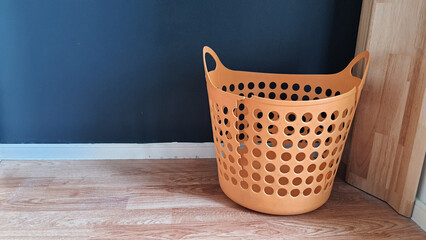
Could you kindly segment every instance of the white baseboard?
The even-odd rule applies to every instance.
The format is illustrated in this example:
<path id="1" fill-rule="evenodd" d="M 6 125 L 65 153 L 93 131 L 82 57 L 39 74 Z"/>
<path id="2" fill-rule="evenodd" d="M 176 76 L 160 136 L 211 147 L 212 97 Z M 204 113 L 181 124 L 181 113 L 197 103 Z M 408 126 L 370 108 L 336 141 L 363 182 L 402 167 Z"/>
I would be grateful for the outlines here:
<path id="1" fill-rule="evenodd" d="M 204 143 L 180 143 L 174 142 L 172 143 L 160 143 L 138 144 L 0 144 L 0 160 L 84 160 L 107 159 L 156 159 L 179 158 L 216 158 L 214 144 L 210 142 Z"/>
<path id="2" fill-rule="evenodd" d="M 416 199 L 414 206 L 412 217 L 412 220 L 418 225 L 425 231 L 426 231 L 426 204 L 421 201 L 420 199 Z"/>

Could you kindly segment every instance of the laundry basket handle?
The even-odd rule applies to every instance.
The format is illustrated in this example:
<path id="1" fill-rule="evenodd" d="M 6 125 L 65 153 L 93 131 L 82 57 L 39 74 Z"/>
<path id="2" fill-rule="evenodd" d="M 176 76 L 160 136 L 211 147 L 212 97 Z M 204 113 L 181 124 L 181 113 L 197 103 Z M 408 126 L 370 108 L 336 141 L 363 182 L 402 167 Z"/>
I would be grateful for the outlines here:
<path id="1" fill-rule="evenodd" d="M 210 82 L 211 82 L 209 75 L 209 70 L 208 72 L 206 61 L 206 55 L 207 53 L 211 55 L 215 61 L 216 67 L 215 69 L 219 69 L 223 68 L 223 65 L 220 60 L 216 53 L 209 47 L 208 46 L 204 46 L 203 51 L 203 60 L 205 73 Z"/>
<path id="2" fill-rule="evenodd" d="M 360 61 L 363 59 L 366 59 L 365 66 L 363 70 L 363 73 L 361 78 L 361 82 L 357 88 L 357 95 L 356 102 L 358 103 L 359 98 L 362 90 L 365 83 L 366 76 L 368 71 L 370 60 L 370 54 L 368 51 L 364 51 L 357 55 L 348 65 L 343 71 L 348 73 L 351 76 L 353 76 L 352 71 L 353 67 Z"/>

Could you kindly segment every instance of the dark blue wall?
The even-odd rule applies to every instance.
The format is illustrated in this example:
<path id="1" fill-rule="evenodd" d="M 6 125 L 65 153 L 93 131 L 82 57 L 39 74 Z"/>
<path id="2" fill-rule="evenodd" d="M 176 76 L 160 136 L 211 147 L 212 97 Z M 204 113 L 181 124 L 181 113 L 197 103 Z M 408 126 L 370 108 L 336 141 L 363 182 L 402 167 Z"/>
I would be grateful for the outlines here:
<path id="1" fill-rule="evenodd" d="M 324 73 L 335 72 L 343 68 L 353 56 L 354 52 L 361 1 L 323 0 L 295 1 L 271 0 L 267 1 L 195 0 L 180 1 L 174 0 L 0 0 L 0 139 L 1 143 L 112 142 L 129 142 L 212 141 L 206 91 L 201 54 L 203 45 L 208 45 L 215 49 L 226 66 L 234 69 L 283 73 Z"/>

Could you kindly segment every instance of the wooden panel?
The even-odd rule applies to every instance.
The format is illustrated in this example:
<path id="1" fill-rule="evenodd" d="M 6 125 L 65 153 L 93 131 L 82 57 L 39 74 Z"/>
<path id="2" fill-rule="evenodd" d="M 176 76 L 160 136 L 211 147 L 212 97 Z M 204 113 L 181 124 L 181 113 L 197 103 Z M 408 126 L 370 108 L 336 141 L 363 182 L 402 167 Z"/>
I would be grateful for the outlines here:
<path id="1" fill-rule="evenodd" d="M 425 21 L 426 1 L 422 0 L 401 1 L 397 0 L 365 0 L 363 4 L 357 46 L 357 53 L 368 49 L 371 54 L 370 68 L 362 96 L 355 117 L 348 156 L 348 165 L 346 177 L 347 182 L 365 191 L 386 201 L 402 215 L 411 216 L 415 196 L 425 154 L 426 145 L 425 106 L 425 77 L 426 59 L 424 54 L 426 26 Z M 362 71 L 362 66 L 358 66 L 357 72 Z"/>
<path id="2" fill-rule="evenodd" d="M 63 161 L 4 161 L 0 163 L 0 239 L 56 239 L 224 239 L 304 239 L 308 238 L 325 239 L 377 239 L 381 238 L 410 239 L 426 239 L 426 234 L 413 221 L 399 215 L 383 202 L 345 183 L 340 179 L 336 179 L 330 199 L 324 206 L 311 213 L 295 216 L 275 216 L 253 212 L 234 203 L 223 194 L 218 185 L 216 159 L 182 159 L 174 160 Z"/>

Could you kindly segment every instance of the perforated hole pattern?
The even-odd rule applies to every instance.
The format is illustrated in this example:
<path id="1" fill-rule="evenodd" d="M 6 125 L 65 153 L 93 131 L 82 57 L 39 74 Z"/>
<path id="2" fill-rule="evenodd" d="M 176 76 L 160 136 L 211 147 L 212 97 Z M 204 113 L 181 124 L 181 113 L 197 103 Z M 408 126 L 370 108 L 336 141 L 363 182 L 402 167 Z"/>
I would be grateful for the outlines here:
<path id="1" fill-rule="evenodd" d="M 262 98 L 266 98 L 280 100 L 301 101 L 316 100 L 328 97 L 337 96 L 342 93 L 343 89 L 332 89 L 327 87 L 323 84 L 319 85 L 307 84 L 293 83 L 289 81 L 283 81 L 278 83 L 274 81 L 251 81 L 247 83 L 232 83 L 222 86 L 222 90 L 228 92 L 241 96 L 245 96 L 249 98 L 253 96 L 257 96 Z"/>
<path id="2" fill-rule="evenodd" d="M 267 107 L 263 109 L 248 107 L 251 105 L 241 103 L 236 106 L 223 106 L 214 101 L 210 101 L 214 139 L 217 153 L 219 176 L 229 183 L 246 191 L 251 191 L 256 194 L 261 194 L 283 198 L 309 197 L 331 189 L 351 123 L 354 105 L 325 112 L 306 108 L 306 111 L 300 114 L 293 112 L 287 112 L 281 108 L 271 109 Z"/>
<path id="3" fill-rule="evenodd" d="M 252 191 L 258 194 L 274 195 L 278 197 L 297 197 L 318 194 L 332 187 L 353 115 L 355 104 L 330 111 L 318 111 L 308 108 L 302 113 L 295 113 L 279 107 L 275 109 L 258 107 L 251 109 L 249 104 L 240 103 L 235 106 L 222 106 L 210 98 L 214 138 L 216 147 L 220 177 L 234 185 L 238 186 L 247 191 Z M 254 95 L 273 99 L 297 101 L 315 100 L 340 95 L 341 91 L 319 86 L 312 86 L 308 84 L 288 83 L 284 81 L 280 82 L 253 81 L 246 84 L 242 83 L 225 85 L 220 90 L 249 98 Z"/>

